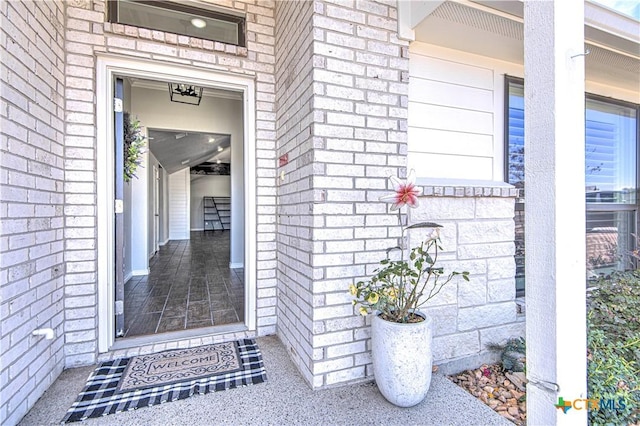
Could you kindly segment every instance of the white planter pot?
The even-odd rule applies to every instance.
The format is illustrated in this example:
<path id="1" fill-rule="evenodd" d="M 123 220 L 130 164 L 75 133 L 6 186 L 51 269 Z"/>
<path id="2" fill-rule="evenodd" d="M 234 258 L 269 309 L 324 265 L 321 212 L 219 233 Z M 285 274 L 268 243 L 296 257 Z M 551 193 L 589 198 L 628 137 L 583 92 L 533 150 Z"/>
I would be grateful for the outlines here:
<path id="1" fill-rule="evenodd" d="M 423 322 L 404 324 L 385 321 L 375 314 L 372 324 L 372 356 L 374 375 L 377 386 L 384 397 L 393 404 L 402 407 L 411 407 L 421 402 L 426 396 L 430 386 L 432 371 L 432 319 L 421 312 L 415 312 L 426 318 Z"/>

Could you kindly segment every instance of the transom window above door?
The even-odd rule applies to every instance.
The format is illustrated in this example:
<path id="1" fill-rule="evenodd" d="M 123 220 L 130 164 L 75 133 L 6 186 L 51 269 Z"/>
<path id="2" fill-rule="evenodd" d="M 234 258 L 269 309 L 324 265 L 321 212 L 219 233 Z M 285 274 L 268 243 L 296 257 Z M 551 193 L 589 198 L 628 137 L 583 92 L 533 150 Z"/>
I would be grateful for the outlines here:
<path id="1" fill-rule="evenodd" d="M 108 5 L 108 18 L 110 22 L 140 27 L 230 44 L 245 47 L 245 17 L 202 4 L 193 2 L 154 1 L 118 0 L 109 0 Z"/>

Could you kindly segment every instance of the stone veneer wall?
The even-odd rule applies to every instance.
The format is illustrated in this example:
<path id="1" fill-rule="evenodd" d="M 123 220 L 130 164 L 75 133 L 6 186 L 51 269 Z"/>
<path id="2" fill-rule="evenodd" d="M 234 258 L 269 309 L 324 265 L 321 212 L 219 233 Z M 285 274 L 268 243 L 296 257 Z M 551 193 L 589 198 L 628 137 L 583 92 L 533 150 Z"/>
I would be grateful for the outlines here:
<path id="1" fill-rule="evenodd" d="M 409 223 L 432 221 L 443 226 L 441 236 L 443 249 L 439 264 L 447 270 L 470 271 L 470 282 L 459 279 L 444 288 L 438 296 L 430 301 L 425 310 L 434 318 L 434 363 L 440 364 L 443 373 L 453 373 L 469 368 L 475 368 L 484 362 L 490 362 L 496 359 L 496 353 L 488 350 L 487 344 L 503 343 L 509 338 L 525 335 L 524 315 L 518 315 L 515 300 L 515 279 L 514 208 L 517 189 L 503 185 L 494 187 L 425 186 L 418 208 L 410 210 Z M 424 235 L 417 232 L 409 236 L 410 246 L 416 246 Z"/>
<path id="2" fill-rule="evenodd" d="M 64 162 L 74 151 L 65 148 L 63 139 L 65 102 L 64 5 L 62 1 L 4 1 L 0 3 L 1 65 L 0 148 L 1 152 L 0 191 L 0 249 L 1 253 L 0 283 L 0 425 L 16 424 L 61 372 L 64 366 L 63 346 L 65 338 L 63 330 L 64 228 L 72 219 L 64 217 Z M 36 328 L 53 328 L 55 339 L 49 340 L 31 334 Z"/>

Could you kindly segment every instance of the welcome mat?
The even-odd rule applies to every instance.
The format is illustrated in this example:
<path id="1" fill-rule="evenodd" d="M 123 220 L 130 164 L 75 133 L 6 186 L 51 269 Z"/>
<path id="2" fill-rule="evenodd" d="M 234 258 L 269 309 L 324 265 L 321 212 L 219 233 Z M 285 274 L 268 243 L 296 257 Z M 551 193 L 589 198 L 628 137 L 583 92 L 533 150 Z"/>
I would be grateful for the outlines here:
<path id="1" fill-rule="evenodd" d="M 254 339 L 244 339 L 236 342 L 209 345 L 191 349 L 182 349 L 104 362 L 92 373 L 76 401 L 67 412 L 63 422 L 74 422 L 115 413 L 187 398 L 195 394 L 204 394 L 263 382 L 267 379 L 262 357 Z"/>
<path id="2" fill-rule="evenodd" d="M 208 345 L 195 348 L 167 351 L 149 355 L 136 356 L 130 359 L 118 385 L 119 392 L 176 383 L 187 380 L 200 378 L 216 374 L 231 373 L 240 370 L 240 359 L 237 348 L 237 341 L 218 344 Z"/>

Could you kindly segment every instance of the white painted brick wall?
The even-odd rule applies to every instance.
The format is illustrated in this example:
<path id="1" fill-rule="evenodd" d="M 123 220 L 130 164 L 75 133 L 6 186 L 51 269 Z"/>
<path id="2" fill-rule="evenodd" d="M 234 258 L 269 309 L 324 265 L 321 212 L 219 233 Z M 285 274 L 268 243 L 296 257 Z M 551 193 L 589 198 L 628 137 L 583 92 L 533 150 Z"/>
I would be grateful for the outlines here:
<path id="1" fill-rule="evenodd" d="M 371 1 L 353 2 L 317 2 L 312 3 L 292 2 L 277 2 L 276 89 L 278 100 L 278 155 L 289 154 L 289 164 L 281 169 L 285 174 L 285 180 L 279 184 L 279 252 L 278 256 L 280 291 L 278 329 L 285 342 L 292 347 L 293 358 L 313 388 L 366 378 L 369 373 L 367 347 L 368 331 L 360 331 L 365 321 L 355 315 L 347 292 L 348 284 L 366 275 L 373 258 L 379 259 L 389 245 L 396 244 L 395 217 L 388 214 L 387 205 L 373 202 L 388 188 L 387 176 L 404 174 L 406 139 L 395 134 L 406 130 L 406 104 L 401 71 L 408 70 L 408 58 L 401 56 L 408 44 L 397 40 L 395 33 L 395 10 L 393 6 Z M 295 340 L 298 335 L 313 348 L 308 359 L 303 358 Z M 289 35 L 295 16 L 297 26 L 303 29 L 312 9 L 310 35 L 298 29 L 294 38 Z M 288 310 L 313 319 L 311 330 L 296 323 L 300 316 L 289 315 Z M 313 190 L 313 198 L 303 197 L 308 188 Z M 307 131 L 305 119 L 310 116 L 313 122 Z M 304 246 L 301 235 L 313 242 Z M 309 72 L 313 79 L 305 79 Z M 298 112 L 290 111 L 296 105 Z"/>
<path id="2" fill-rule="evenodd" d="M 2 38 L 2 52 L 0 134 L 1 165 L 0 196 L 3 206 L 0 215 L 1 262 L 0 267 L 0 384 L 0 425 L 15 425 L 64 368 L 63 350 L 64 336 L 63 330 L 64 234 L 63 206 L 64 164 L 63 132 L 64 110 L 64 4 L 60 1 L 40 2 L 3 2 L 0 13 Z M 48 326 L 56 332 L 53 340 L 32 336 L 32 330 Z"/>
<path id="3" fill-rule="evenodd" d="M 96 52 L 105 52 L 132 57 L 140 57 L 255 76 L 256 81 L 257 174 L 259 222 L 257 239 L 258 335 L 273 334 L 276 326 L 275 269 L 274 248 L 276 243 L 274 171 L 275 147 L 275 62 L 274 1 L 219 1 L 219 5 L 247 13 L 247 48 L 238 47 L 122 25 L 105 23 L 105 1 L 77 0 L 73 2 L 2 2 L 3 61 L 2 84 L 2 205 L 0 209 L 2 262 L 0 274 L 3 359 L 1 374 L 3 386 L 0 408 L 0 423 L 16 423 L 63 367 L 92 363 L 97 359 L 96 213 L 95 82 Z M 41 325 L 54 327 L 58 337 L 46 347 L 29 337 L 30 330 Z M 251 332 L 216 337 L 222 339 L 249 337 Z M 39 356 L 56 361 L 41 364 L 29 362 Z M 190 340 L 177 343 L 181 345 L 201 344 L 201 340 Z M 143 346 L 136 351 L 152 351 L 153 346 Z M 40 46 L 40 51 L 26 50 L 28 46 Z M 3 351 L 8 344 L 13 350 Z M 28 371 L 22 364 L 31 364 Z"/>
<path id="4" fill-rule="evenodd" d="M 68 2 L 66 12 L 70 23 L 67 34 L 66 100 L 67 104 L 65 144 L 67 148 L 65 192 L 65 257 L 68 272 L 65 281 L 66 319 L 66 366 L 73 366 L 95 362 L 97 355 L 96 317 L 98 308 L 96 297 L 96 200 L 95 103 L 94 99 L 96 52 L 107 52 L 123 56 L 148 58 L 167 63 L 179 63 L 207 69 L 213 69 L 254 76 L 256 80 L 257 184 L 259 219 L 257 241 L 258 335 L 274 334 L 276 325 L 274 268 L 275 220 L 275 193 L 273 189 L 275 133 L 274 22 L 274 1 L 219 1 L 218 5 L 247 13 L 247 47 L 239 47 L 156 31 L 105 22 L 105 1 Z M 151 346 L 142 346 L 138 351 L 151 351 Z"/>
<path id="5" fill-rule="evenodd" d="M 312 162 L 314 142 L 311 138 L 312 104 L 313 88 L 311 50 L 312 44 L 311 21 L 314 8 L 314 2 L 276 2 L 276 64 L 275 84 L 277 107 L 276 113 L 277 155 L 288 154 L 288 164 L 279 169 L 286 174 L 284 181 L 277 180 L 278 208 L 277 262 L 278 276 L 278 316 L 277 331 L 280 338 L 287 348 L 292 359 L 307 381 L 313 385 L 314 379 L 310 364 L 314 356 L 310 329 L 312 323 L 313 301 L 311 288 L 314 276 L 311 266 L 312 242 L 309 226 L 312 211 L 307 200 L 313 199 L 313 191 L 310 185 L 310 176 L 313 172 Z M 330 133 L 335 130 L 329 125 L 319 130 Z"/>
<path id="6" fill-rule="evenodd" d="M 315 388 L 362 379 L 371 375 L 369 323 L 354 313 L 347 292 L 348 284 L 371 273 L 387 247 L 396 243 L 400 233 L 394 216 L 377 198 L 389 190 L 388 175 L 404 175 L 407 154 L 408 44 L 397 39 L 395 2 L 327 2 L 221 1 L 217 4 L 247 13 L 247 48 L 104 22 L 105 1 L 77 0 L 73 2 L 2 2 L 3 64 L 14 72 L 2 72 L 2 207 L 0 288 L 2 292 L 0 341 L 4 350 L 0 375 L 3 385 L 0 419 L 14 424 L 63 367 L 92 363 L 99 359 L 249 336 L 245 333 L 146 346 L 118 353 L 97 355 L 96 221 L 95 82 L 96 52 L 102 52 L 245 74 L 256 78 L 258 254 L 257 271 L 258 335 L 278 333 L 304 378 Z M 522 332 L 513 303 L 513 189 L 434 186 L 425 188 L 424 202 L 410 219 L 442 221 L 446 264 L 472 271 L 472 283 L 448 287 L 428 308 L 436 320 L 436 362 L 486 354 L 486 345 Z M 46 44 L 48 58 L 32 57 L 21 49 L 38 36 L 30 25 L 15 26 L 35 13 L 52 18 L 43 37 L 58 36 Z M 43 321 L 57 330 L 58 340 L 33 342 L 28 332 Z M 40 61 L 46 60 L 49 73 L 25 79 Z M 277 168 L 278 156 L 287 153 L 290 162 Z"/>

